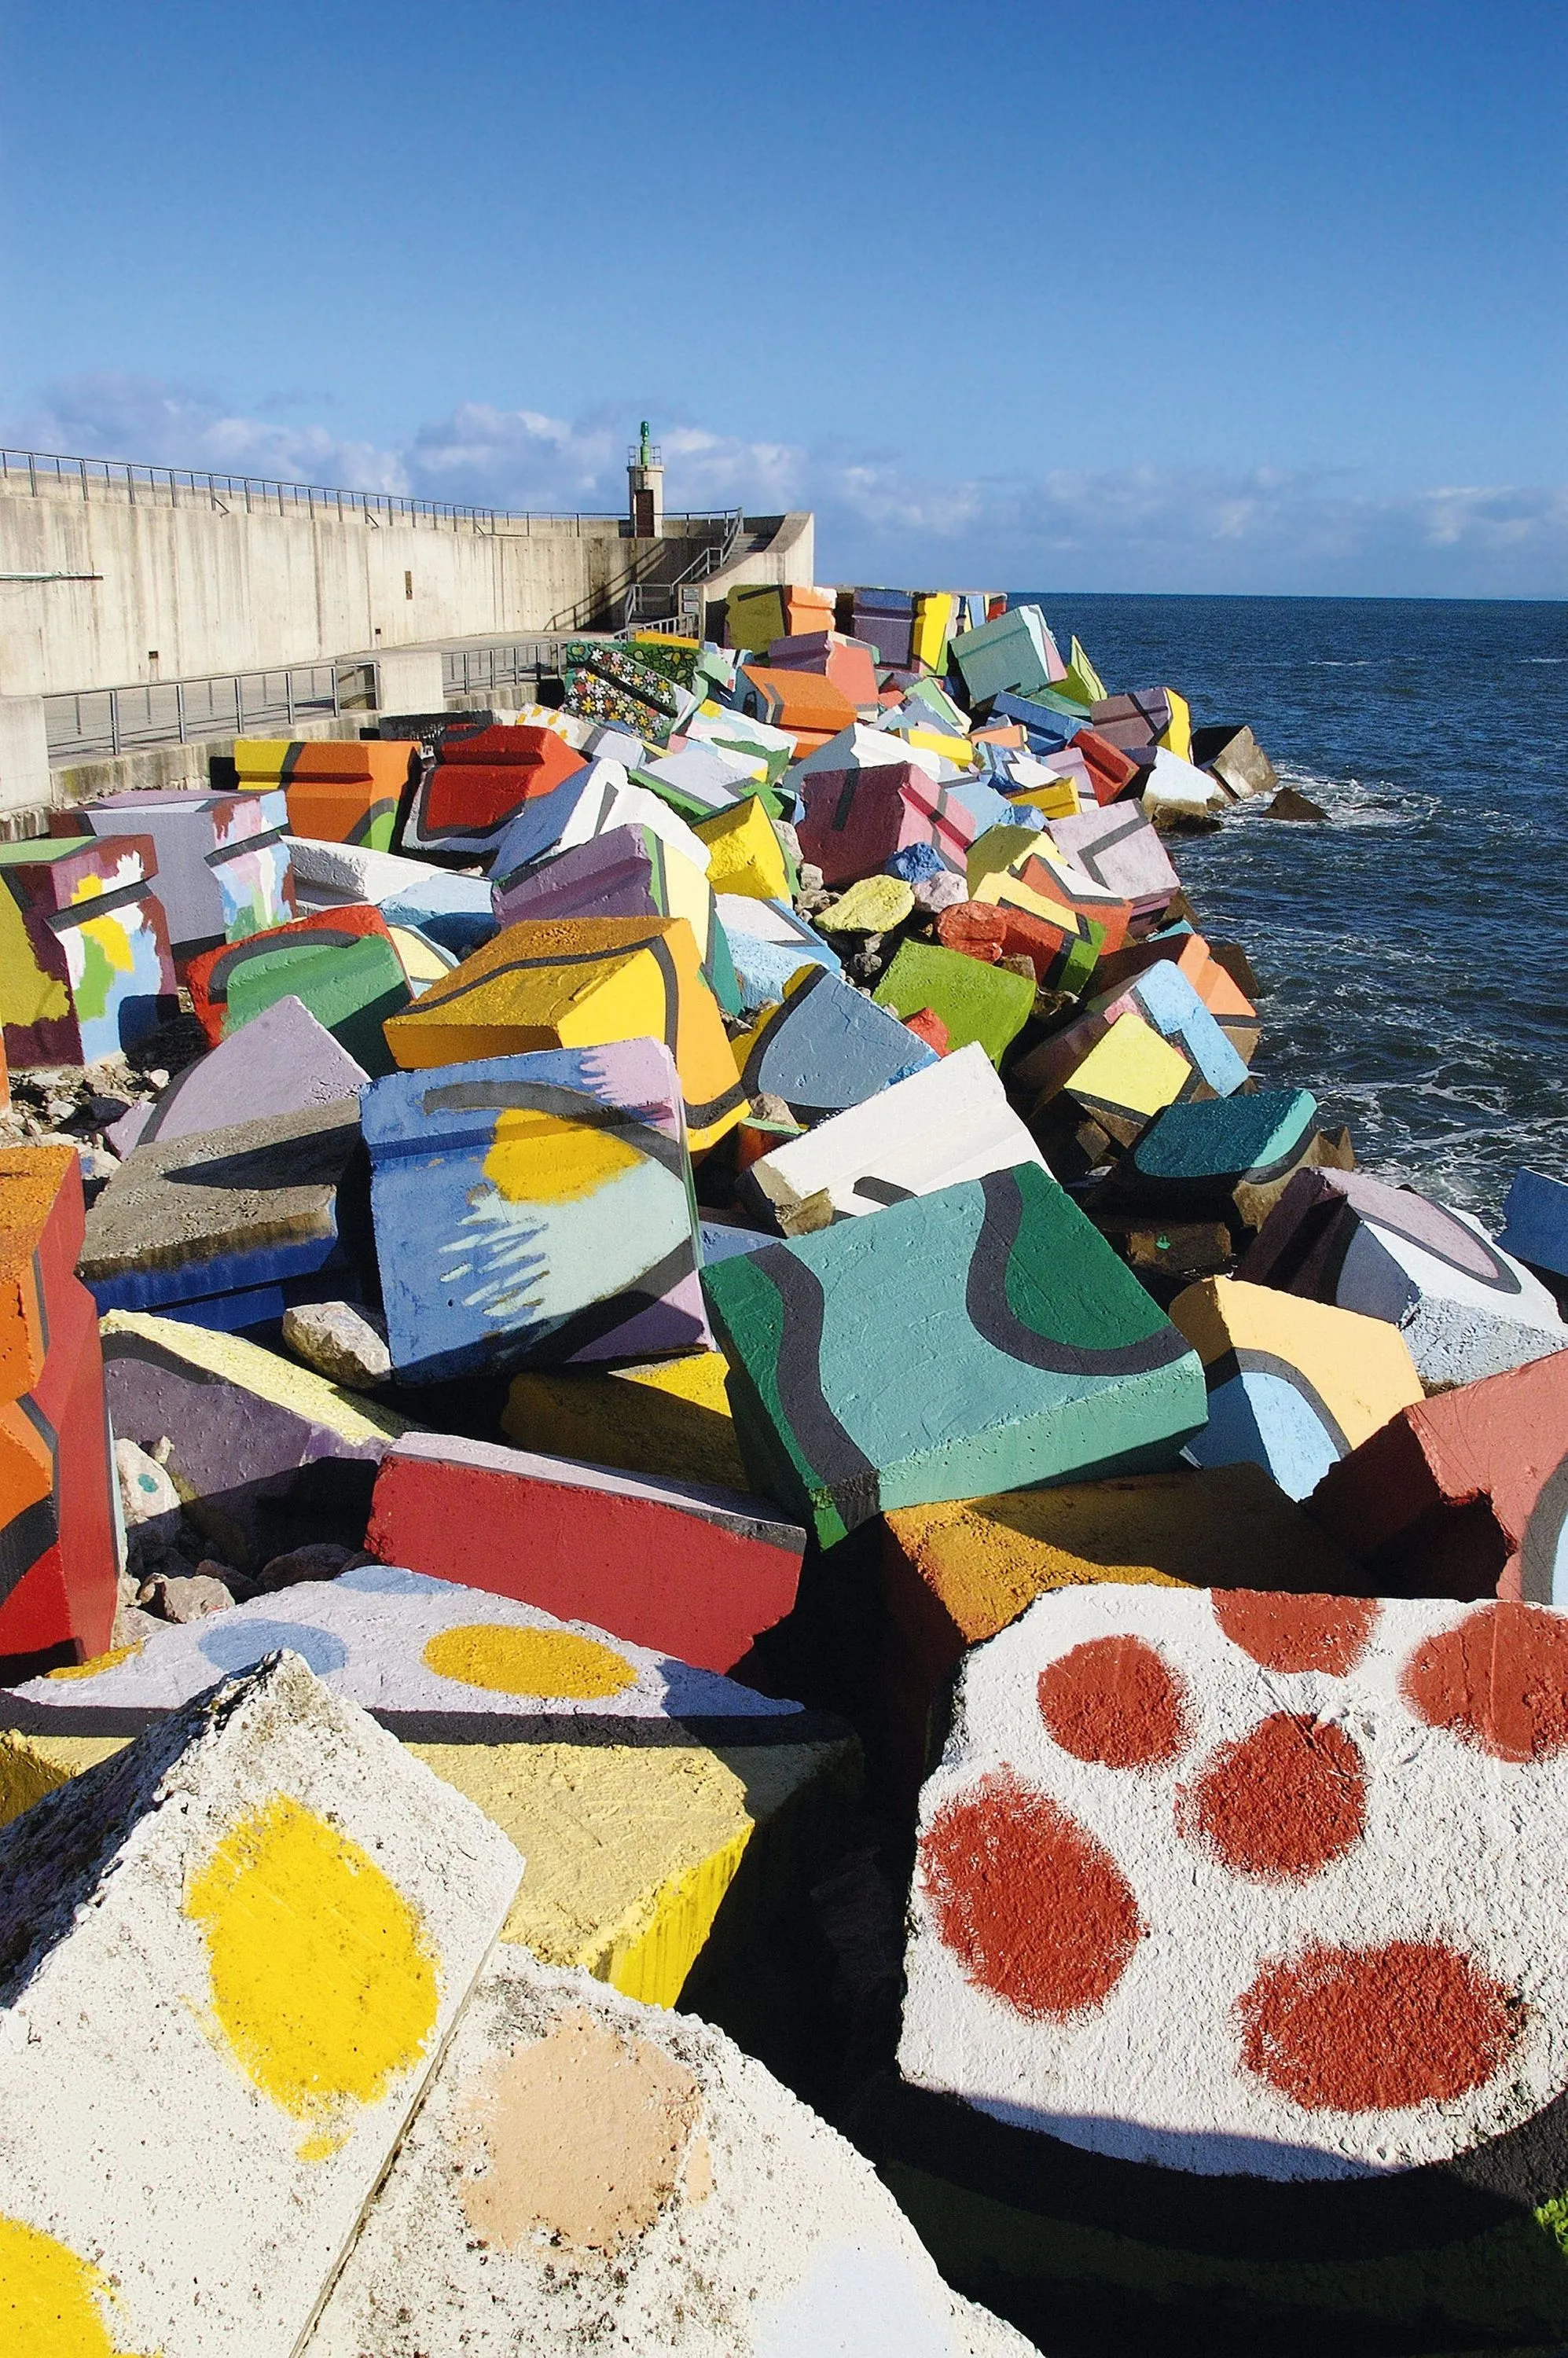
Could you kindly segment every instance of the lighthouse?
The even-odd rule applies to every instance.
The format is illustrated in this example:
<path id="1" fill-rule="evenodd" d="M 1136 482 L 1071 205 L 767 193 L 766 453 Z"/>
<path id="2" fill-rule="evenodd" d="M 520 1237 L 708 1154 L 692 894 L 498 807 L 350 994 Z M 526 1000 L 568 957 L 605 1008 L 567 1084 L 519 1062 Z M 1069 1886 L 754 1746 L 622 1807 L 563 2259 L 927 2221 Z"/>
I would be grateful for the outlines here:
<path id="1" fill-rule="evenodd" d="M 662 537 L 664 515 L 664 473 L 661 452 L 651 441 L 649 421 L 641 422 L 639 442 L 629 449 L 628 467 L 630 527 L 632 536 L 640 540 Z"/>

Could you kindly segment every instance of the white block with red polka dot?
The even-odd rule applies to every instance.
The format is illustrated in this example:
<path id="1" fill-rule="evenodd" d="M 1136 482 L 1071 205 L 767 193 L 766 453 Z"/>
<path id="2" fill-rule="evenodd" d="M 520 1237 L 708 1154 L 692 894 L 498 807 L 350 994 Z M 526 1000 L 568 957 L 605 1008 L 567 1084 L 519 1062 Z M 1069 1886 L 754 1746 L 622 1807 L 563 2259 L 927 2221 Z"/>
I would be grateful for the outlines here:
<path id="1" fill-rule="evenodd" d="M 1054 1592 L 967 1660 L 944 1763 L 924 1790 L 900 2065 L 907 2080 L 1088 2150 L 1205 2174 L 1238 2172 L 1278 2180 L 1347 2178 L 1443 2162 L 1531 2119 L 1568 2086 L 1568 1616 L 1530 1606 L 1194 1591 L 1108 1584 Z"/>

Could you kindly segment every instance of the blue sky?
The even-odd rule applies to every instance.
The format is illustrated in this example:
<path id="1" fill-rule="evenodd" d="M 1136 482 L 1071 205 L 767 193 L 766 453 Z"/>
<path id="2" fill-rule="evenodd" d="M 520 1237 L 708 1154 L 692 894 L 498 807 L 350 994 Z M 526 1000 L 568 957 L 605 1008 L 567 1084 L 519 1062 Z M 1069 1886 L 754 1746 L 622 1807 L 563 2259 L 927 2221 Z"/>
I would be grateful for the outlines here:
<path id="1" fill-rule="evenodd" d="M 663 439 L 672 505 L 815 506 L 823 577 L 1130 590 L 1568 595 L 1567 10 L 1521 0 L 1271 0 L 938 7 L 797 0 L 774 9 L 454 0 L 146 9 L 11 0 L 0 121 L 0 439 L 27 445 L 546 507 L 621 505 L 625 442 L 645 413 Z"/>

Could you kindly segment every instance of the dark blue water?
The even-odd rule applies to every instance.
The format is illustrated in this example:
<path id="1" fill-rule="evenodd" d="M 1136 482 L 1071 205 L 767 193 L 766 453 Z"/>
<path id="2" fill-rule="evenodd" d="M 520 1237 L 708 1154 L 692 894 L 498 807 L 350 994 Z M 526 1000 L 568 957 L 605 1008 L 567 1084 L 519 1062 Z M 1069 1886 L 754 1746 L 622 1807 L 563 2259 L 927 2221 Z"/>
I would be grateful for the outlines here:
<path id="1" fill-rule="evenodd" d="M 1206 930 L 1244 943 L 1266 989 L 1259 1076 L 1312 1087 L 1333 1120 L 1350 1123 L 1362 1163 L 1492 1218 L 1519 1163 L 1568 1179 L 1568 607 L 1565 603 L 1114 596 L 1033 592 L 1065 648 L 1076 631 L 1110 689 L 1169 682 L 1190 698 L 1195 722 L 1249 720 L 1280 772 L 1329 810 L 1327 826 L 1284 825 L 1240 805 L 1217 836 L 1178 842 L 1174 854 Z"/>

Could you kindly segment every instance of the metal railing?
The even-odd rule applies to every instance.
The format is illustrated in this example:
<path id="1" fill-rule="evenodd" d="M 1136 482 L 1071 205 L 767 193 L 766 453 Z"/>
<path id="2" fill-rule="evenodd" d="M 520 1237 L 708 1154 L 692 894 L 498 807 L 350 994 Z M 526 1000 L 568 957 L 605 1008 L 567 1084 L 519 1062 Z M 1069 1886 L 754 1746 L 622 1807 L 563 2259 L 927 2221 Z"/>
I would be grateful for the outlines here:
<path id="1" fill-rule="evenodd" d="M 334 715 L 341 710 L 337 671 L 331 664 L 57 695 L 43 699 L 50 763 L 56 767 L 156 746 L 283 730 L 291 734 L 298 720 Z"/>
<path id="2" fill-rule="evenodd" d="M 307 484 L 282 480 L 0 448 L 0 490 L 16 491 L 24 483 L 32 496 L 63 489 L 84 501 L 123 500 L 132 505 L 173 506 L 194 502 L 222 513 L 360 516 L 367 525 L 399 524 L 527 535 L 535 530 L 598 537 L 612 527 L 623 536 L 630 531 L 625 517 L 618 513 L 515 511 L 418 498 L 406 494 Z M 666 536 L 689 536 L 668 527 L 727 525 L 732 511 L 666 511 Z"/>
<path id="3" fill-rule="evenodd" d="M 467 695 L 485 696 L 503 688 L 535 687 L 540 675 L 559 675 L 567 636 L 551 633 L 442 650 L 444 696 Z"/>

